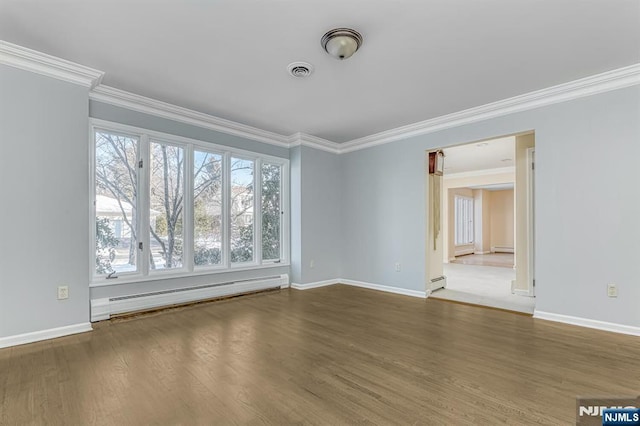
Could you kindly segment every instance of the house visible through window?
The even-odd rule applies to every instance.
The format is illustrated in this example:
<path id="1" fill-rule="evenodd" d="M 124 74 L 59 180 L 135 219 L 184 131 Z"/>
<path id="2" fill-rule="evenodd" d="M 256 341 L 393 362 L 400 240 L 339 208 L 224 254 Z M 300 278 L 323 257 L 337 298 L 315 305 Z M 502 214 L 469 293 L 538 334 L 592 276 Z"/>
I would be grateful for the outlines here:
<path id="1" fill-rule="evenodd" d="M 474 203 L 473 198 L 456 195 L 454 199 L 455 211 L 455 245 L 461 245 L 472 244 L 474 241 Z"/>

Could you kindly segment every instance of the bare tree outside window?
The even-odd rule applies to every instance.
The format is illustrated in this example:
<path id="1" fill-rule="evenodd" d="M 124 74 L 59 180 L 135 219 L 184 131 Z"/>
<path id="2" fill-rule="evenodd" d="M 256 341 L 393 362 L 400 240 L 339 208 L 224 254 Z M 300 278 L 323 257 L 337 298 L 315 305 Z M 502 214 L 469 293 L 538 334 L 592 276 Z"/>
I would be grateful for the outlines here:
<path id="1" fill-rule="evenodd" d="M 132 271 L 137 269 L 137 224 L 137 186 L 138 138 L 102 132 L 96 132 L 95 168 L 96 186 L 96 273 L 101 274 Z"/>
<path id="2" fill-rule="evenodd" d="M 95 274 L 100 275 L 124 272 L 138 272 L 147 273 L 148 269 L 165 270 L 185 267 L 184 250 L 185 239 L 188 235 L 194 257 L 187 260 L 197 267 L 221 266 L 225 263 L 257 263 L 280 260 L 283 212 L 281 202 L 283 165 L 230 156 L 225 167 L 225 155 L 198 149 L 189 150 L 180 143 L 165 142 L 102 130 L 95 130 Z M 185 209 L 185 202 L 192 203 L 193 227 L 188 231 L 185 227 Z M 149 260 L 141 271 L 140 252 L 147 235 L 151 246 L 143 248 Z M 149 223 L 148 233 L 144 238 L 139 237 L 140 223 Z M 192 167 L 187 174 L 185 155 L 192 152 Z M 255 259 L 256 241 L 261 243 L 262 258 Z M 189 194 L 185 194 L 185 179 L 192 179 Z M 260 185 L 260 199 L 255 198 L 255 182 Z M 260 215 L 261 228 L 255 229 L 256 213 Z M 229 247 L 229 253 L 223 253 L 225 247 Z M 147 153 L 143 159 L 140 152 Z"/>
<path id="3" fill-rule="evenodd" d="M 183 220 L 184 212 L 184 149 L 179 147 L 154 142 L 150 144 L 150 219 L 150 247 L 150 269 L 169 269 L 182 267 L 183 262 L 182 258 L 184 238 Z"/>

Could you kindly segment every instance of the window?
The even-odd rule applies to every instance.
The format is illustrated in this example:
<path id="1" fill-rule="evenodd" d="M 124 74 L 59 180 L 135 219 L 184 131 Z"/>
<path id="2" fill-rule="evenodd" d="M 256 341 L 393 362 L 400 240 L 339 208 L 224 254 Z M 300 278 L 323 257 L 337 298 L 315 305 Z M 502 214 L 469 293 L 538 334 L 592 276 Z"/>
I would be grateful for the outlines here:
<path id="1" fill-rule="evenodd" d="M 150 147 L 149 211 L 150 229 L 150 269 L 166 269 L 181 268 L 183 264 L 184 230 L 183 212 L 184 214 L 184 149 L 163 143 L 151 142 Z"/>
<path id="2" fill-rule="evenodd" d="M 137 137 L 99 131 L 95 131 L 95 138 L 95 260 L 95 273 L 106 274 L 113 272 L 138 272 L 137 230 L 138 226 L 138 173 L 139 140 Z"/>
<path id="3" fill-rule="evenodd" d="M 92 119 L 94 140 L 93 150 L 94 208 L 93 250 L 95 254 L 94 281 L 117 278 L 121 281 L 227 271 L 237 269 L 261 267 L 288 261 L 288 212 L 285 207 L 288 183 L 288 160 L 233 149 L 207 143 Z"/>
<path id="4" fill-rule="evenodd" d="M 222 261 L 223 221 L 223 202 L 222 167 L 223 159 L 222 155 L 209 152 L 194 150 L 194 182 L 193 189 L 194 211 L 194 263 L 196 267 L 221 265 Z"/>
<path id="5" fill-rule="evenodd" d="M 461 245 L 472 244 L 474 241 L 474 203 L 472 198 L 461 196 L 455 196 L 454 200 L 455 208 L 455 245 Z"/>
<path id="6" fill-rule="evenodd" d="M 281 182 L 282 166 L 277 164 L 272 164 L 264 163 L 261 170 L 262 176 L 261 202 L 262 208 L 262 259 L 265 260 L 277 261 L 280 257 L 280 249 L 282 221 L 281 200 Z"/>
<path id="7" fill-rule="evenodd" d="M 231 231 L 230 241 L 231 243 L 231 263 L 248 262 L 253 261 L 254 247 L 254 211 L 253 207 L 254 201 L 254 161 L 242 159 L 231 157 L 231 164 L 230 209 Z"/>

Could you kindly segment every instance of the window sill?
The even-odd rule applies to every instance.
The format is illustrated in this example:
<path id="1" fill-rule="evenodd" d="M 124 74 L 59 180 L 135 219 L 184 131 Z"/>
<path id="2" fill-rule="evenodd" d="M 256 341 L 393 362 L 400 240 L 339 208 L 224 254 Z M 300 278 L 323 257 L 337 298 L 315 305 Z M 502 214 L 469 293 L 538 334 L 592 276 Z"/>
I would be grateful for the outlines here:
<path id="1" fill-rule="evenodd" d="M 181 271 L 173 273 L 159 273 L 151 275 L 130 277 L 124 276 L 121 278 L 109 279 L 103 278 L 91 282 L 89 286 L 90 288 L 130 284 L 135 283 L 155 281 L 171 279 L 186 278 L 197 276 L 212 275 L 254 270 L 269 269 L 284 267 L 290 267 L 290 263 L 275 263 L 271 264 L 256 265 L 241 267 L 243 266 L 234 267 L 223 269 L 210 269 L 196 270 L 192 272 L 187 272 Z"/>

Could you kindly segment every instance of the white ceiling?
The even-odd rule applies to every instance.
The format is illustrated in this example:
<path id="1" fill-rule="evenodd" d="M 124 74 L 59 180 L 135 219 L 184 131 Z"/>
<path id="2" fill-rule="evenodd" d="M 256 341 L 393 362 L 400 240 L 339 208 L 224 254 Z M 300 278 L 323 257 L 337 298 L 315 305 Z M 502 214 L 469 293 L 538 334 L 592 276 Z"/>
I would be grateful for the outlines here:
<path id="1" fill-rule="evenodd" d="M 341 142 L 640 62 L 640 1 L 636 0 L 428 0 L 304 0 L 209 0 L 164 1 L 140 0 L 0 0 L 0 39 L 105 71 L 103 84 L 286 135 L 301 132 Z M 344 25 L 358 30 L 364 37 L 363 47 L 350 59 L 340 62 L 328 56 L 320 47 L 320 38 L 328 29 Z M 315 72 L 309 79 L 296 79 L 286 73 L 288 63 L 303 60 L 314 64 Z"/>
<path id="2" fill-rule="evenodd" d="M 452 174 L 471 172 L 490 169 L 495 169 L 515 166 L 515 137 L 511 136 L 491 140 L 462 145 L 450 148 L 444 149 L 445 157 L 444 166 L 445 164 L 444 175 L 446 176 Z"/>

